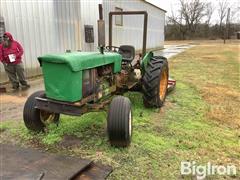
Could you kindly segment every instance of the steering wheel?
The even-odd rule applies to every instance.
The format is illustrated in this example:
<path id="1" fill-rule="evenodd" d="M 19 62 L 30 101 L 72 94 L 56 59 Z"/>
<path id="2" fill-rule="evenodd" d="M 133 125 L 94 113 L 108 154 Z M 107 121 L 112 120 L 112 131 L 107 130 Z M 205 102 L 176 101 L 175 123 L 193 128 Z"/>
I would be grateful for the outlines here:
<path id="1" fill-rule="evenodd" d="M 105 49 L 110 52 L 118 52 L 119 51 L 119 47 L 115 46 L 106 46 Z"/>

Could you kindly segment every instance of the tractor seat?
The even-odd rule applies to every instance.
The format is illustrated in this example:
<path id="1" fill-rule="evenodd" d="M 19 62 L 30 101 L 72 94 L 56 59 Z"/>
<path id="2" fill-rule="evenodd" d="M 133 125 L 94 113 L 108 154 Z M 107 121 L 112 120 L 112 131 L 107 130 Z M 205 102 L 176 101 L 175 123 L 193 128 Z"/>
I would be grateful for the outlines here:
<path id="1" fill-rule="evenodd" d="M 134 59 L 135 55 L 135 48 L 133 46 L 127 45 L 123 45 L 119 47 L 118 53 L 122 55 L 122 60 L 126 62 L 130 62 Z"/>

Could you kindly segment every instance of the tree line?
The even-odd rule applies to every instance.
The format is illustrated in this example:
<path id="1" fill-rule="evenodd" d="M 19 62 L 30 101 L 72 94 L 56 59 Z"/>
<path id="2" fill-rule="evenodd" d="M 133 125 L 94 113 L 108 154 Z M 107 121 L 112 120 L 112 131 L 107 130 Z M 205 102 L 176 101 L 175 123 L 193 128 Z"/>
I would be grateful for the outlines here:
<path id="1" fill-rule="evenodd" d="M 166 40 L 174 40 L 197 39 L 220 39 L 218 38 L 226 39 L 230 39 L 231 37 L 236 36 L 236 34 L 240 29 L 239 15 L 240 7 L 238 3 L 231 3 L 231 1 L 225 0 L 219 0 L 215 6 L 211 2 L 207 2 L 203 0 L 179 0 L 179 5 L 177 10 L 172 10 L 167 17 L 166 21 L 165 30 L 165 36 Z M 216 23 L 213 23 L 213 17 L 214 11 L 216 15 L 215 19 Z"/>

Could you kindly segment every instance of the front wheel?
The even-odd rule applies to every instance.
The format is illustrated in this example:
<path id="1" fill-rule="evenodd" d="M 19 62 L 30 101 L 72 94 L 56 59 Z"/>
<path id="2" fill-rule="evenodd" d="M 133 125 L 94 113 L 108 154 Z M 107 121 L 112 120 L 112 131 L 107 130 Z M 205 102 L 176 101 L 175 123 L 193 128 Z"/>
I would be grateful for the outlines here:
<path id="1" fill-rule="evenodd" d="M 38 132 L 43 131 L 44 131 L 45 127 L 47 127 L 49 124 L 54 123 L 58 124 L 60 115 L 57 113 L 48 112 L 46 111 L 35 108 L 36 104 L 36 97 L 44 97 L 44 91 L 38 91 L 34 93 L 27 99 L 27 100 L 24 106 L 23 115 L 23 119 L 26 127 L 30 130 Z"/>
<path id="2" fill-rule="evenodd" d="M 132 131 L 132 118 L 131 103 L 129 99 L 125 97 L 121 96 L 116 96 L 112 101 L 109 108 L 107 123 L 107 128 L 110 144 L 113 146 L 121 147 L 125 147 L 129 145 L 131 141 Z"/>

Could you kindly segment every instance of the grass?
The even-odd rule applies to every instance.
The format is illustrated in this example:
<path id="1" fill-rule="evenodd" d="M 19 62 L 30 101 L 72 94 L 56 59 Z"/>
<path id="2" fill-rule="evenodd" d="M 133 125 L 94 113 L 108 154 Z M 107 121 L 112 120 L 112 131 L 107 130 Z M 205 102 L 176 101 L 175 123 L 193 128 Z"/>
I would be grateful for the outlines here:
<path id="1" fill-rule="evenodd" d="M 240 76 L 240 69 L 239 62 L 240 64 L 239 53 L 239 45 L 235 44 L 209 44 L 211 45 L 202 44 L 183 53 L 176 57 L 172 59 L 174 63 L 170 64 L 170 68 L 173 72 L 173 75 L 175 78 L 187 83 L 192 86 L 196 87 L 200 94 L 209 105 L 210 111 L 209 109 L 208 115 L 210 119 L 214 119 L 222 123 L 224 123 L 235 128 L 240 128 L 240 112 L 238 107 L 240 102 L 240 92 L 239 88 Z"/>
<path id="2" fill-rule="evenodd" d="M 108 177 L 111 179 L 192 179 L 192 176 L 180 176 L 180 165 L 181 161 L 194 161 L 198 164 L 204 165 L 208 162 L 218 165 L 223 164 L 223 165 L 232 164 L 238 167 L 238 173 L 236 179 L 240 177 L 240 144 L 239 121 L 239 111 L 237 105 L 239 106 L 239 58 L 237 45 L 202 44 L 186 51 L 171 59 L 170 63 L 171 76 L 177 79 L 177 88 L 168 96 L 164 107 L 160 109 L 144 109 L 140 93 L 134 92 L 125 93 L 125 96 L 129 97 L 133 105 L 133 136 L 131 146 L 124 149 L 111 147 L 107 141 L 106 132 L 106 112 L 89 113 L 79 117 L 61 116 L 61 124 L 57 127 L 54 125 L 50 126 L 48 134 L 35 134 L 31 133 L 24 127 L 23 123 L 12 121 L 1 123 L 0 130 L 1 142 L 10 142 L 27 146 L 35 146 L 39 148 L 44 148 L 51 152 L 67 154 L 102 162 L 104 164 L 111 165 L 114 169 L 113 173 Z M 73 146 L 67 147 L 63 146 L 62 143 L 67 135 L 77 138 L 78 143 Z M 227 176 L 209 176 L 208 179 L 230 179 L 235 177 Z"/>

